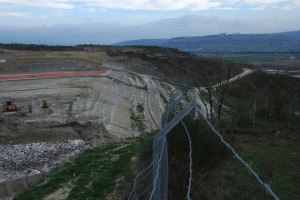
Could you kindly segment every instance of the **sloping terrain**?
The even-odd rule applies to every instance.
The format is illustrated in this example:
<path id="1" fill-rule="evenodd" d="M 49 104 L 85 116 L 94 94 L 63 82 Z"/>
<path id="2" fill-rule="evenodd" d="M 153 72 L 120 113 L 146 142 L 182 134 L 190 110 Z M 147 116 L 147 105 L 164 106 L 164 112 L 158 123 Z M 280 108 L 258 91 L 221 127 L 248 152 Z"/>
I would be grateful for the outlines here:
<path id="1" fill-rule="evenodd" d="M 184 53 L 171 49 L 135 47 L 128 48 L 112 47 L 105 47 L 96 50 L 93 46 L 89 51 L 33 51 L 12 51 L 4 50 L 1 56 L 0 71 L 2 75 L 31 74 L 18 76 L 16 80 L 12 75 L 0 80 L 0 100 L 3 104 L 7 99 L 15 102 L 21 110 L 16 113 L 0 113 L 0 141 L 3 148 L 7 149 L 7 153 L 1 157 L 0 173 L 2 182 L 0 186 L 2 196 L 9 197 L 15 195 L 35 183 L 39 179 L 34 177 L 43 175 L 47 171 L 65 161 L 62 157 L 68 158 L 65 147 L 72 156 L 86 150 L 110 141 L 121 140 L 139 136 L 160 128 L 160 118 L 171 91 L 176 87 L 172 84 L 181 85 L 193 84 L 195 75 L 200 72 L 205 73 L 206 68 L 213 68 L 215 63 L 213 60 Z M 77 73 L 84 71 L 106 71 L 100 75 L 68 76 L 48 77 L 44 74 L 64 74 L 65 71 Z M 48 102 L 48 108 L 41 108 L 44 100 Z M 79 141 L 83 146 L 71 146 Z M 18 153 L 18 147 L 22 147 L 22 154 Z M 16 192 L 13 188 L 18 188 L 21 190 Z M 56 146 L 59 151 L 52 151 Z M 222 62 L 222 64 L 235 64 Z M 34 163 L 29 159 L 34 158 Z M 11 81 L 6 79 L 12 77 Z"/>
<path id="2" fill-rule="evenodd" d="M 25 74 L 44 73 L 62 71 L 102 70 L 106 71 L 104 75 L 56 77 L 44 77 L 36 76 L 17 79 L 0 79 L 0 100 L 1 104 L 8 100 L 15 102 L 20 110 L 16 112 L 0 112 L 0 148 L 4 148 L 8 151 L 0 156 L 0 169 L 1 185 L 5 188 L 6 180 L 14 180 L 24 183 L 23 179 L 15 179 L 24 176 L 33 176 L 44 172 L 47 165 L 47 171 L 69 157 L 65 155 L 65 147 L 59 147 L 60 151 L 53 152 L 49 149 L 56 149 L 56 145 L 62 145 L 67 144 L 66 148 L 73 155 L 91 147 L 97 146 L 111 140 L 119 140 L 138 136 L 143 133 L 157 130 L 160 126 L 160 117 L 163 111 L 165 103 L 164 101 L 173 87 L 168 83 L 153 78 L 145 74 L 138 74 L 125 68 L 114 70 L 114 63 L 112 62 L 104 67 L 83 61 L 47 59 L 27 61 L 20 60 L 1 63 L 0 74 Z M 84 145 L 79 148 L 71 146 L 74 142 L 81 141 Z M 44 100 L 48 102 L 48 108 L 41 108 Z M 22 145 L 22 154 L 17 152 Z M 19 187 L 24 189 L 29 185 L 25 180 L 26 186 Z M 4 190 L 0 196 L 8 192 Z M 34 156 L 35 162 L 30 161 Z M 23 155 L 16 158 L 17 154 Z"/>
<path id="3" fill-rule="evenodd" d="M 185 90 L 182 86 L 193 83 L 192 77 L 216 76 L 217 66 L 230 63 L 193 56 L 170 49 L 135 47 L 128 48 L 108 47 L 104 50 L 91 49 L 96 52 L 29 52 L 26 58 L 26 52 L 9 51 L 10 57 L 1 57 L 0 76 L 6 74 L 39 73 L 44 75 L 26 76 L 28 79 L 0 80 L 0 101 L 11 100 L 17 103 L 21 111 L 14 113 L 0 113 L 1 144 L 0 173 L 2 182 L 0 184 L 0 197 L 6 199 L 16 195 L 25 190 L 18 199 L 125 199 L 131 189 L 130 185 L 135 175 L 147 166 L 152 154 L 151 132 L 160 128 L 160 117 L 169 98 L 169 93 L 176 87 Z M 228 107 L 217 124 L 225 137 L 241 155 L 259 174 L 274 190 L 283 199 L 296 199 L 299 192 L 298 176 L 299 157 L 298 110 L 292 115 L 290 132 L 286 131 L 287 119 L 287 112 L 277 115 L 270 115 L 270 120 L 261 117 L 259 99 L 257 103 L 257 120 L 254 132 L 251 108 L 255 108 L 249 95 L 254 94 L 257 89 L 274 89 L 274 96 L 286 98 L 287 87 L 297 89 L 298 81 L 282 75 L 267 75 L 258 71 L 241 79 L 241 75 L 230 80 L 230 88 L 226 93 L 227 98 L 224 104 Z M 210 143 L 204 133 L 206 127 L 191 114 L 190 118 L 200 130 L 189 127 L 197 138 L 193 138 L 193 172 L 192 199 L 268 199 L 269 197 L 252 176 L 231 156 L 226 157 L 223 149 L 218 155 L 212 152 L 224 147 L 214 142 Z M 184 138 L 174 134 L 175 143 L 168 143 L 170 150 L 170 199 L 181 199 L 186 197 L 187 166 L 186 135 L 179 129 L 174 129 L 181 133 Z M 81 72 L 105 71 L 102 75 L 81 76 L 42 77 L 47 73 L 63 74 L 64 71 Z M 95 55 L 96 62 L 88 61 L 88 55 Z M 49 108 L 42 108 L 43 99 L 47 101 Z M 78 60 L 70 59 L 83 54 L 87 55 Z M 42 176 L 44 177 L 34 188 L 30 189 Z M 264 98 L 272 98 L 271 94 L 265 93 Z M 172 149 L 179 154 L 181 158 L 172 153 Z M 245 123 L 238 124 L 237 119 Z M 204 149 L 203 154 L 196 153 Z M 213 95 L 218 95 L 216 89 Z M 216 166 L 215 159 L 220 164 Z M 239 75 L 242 71 L 237 69 Z"/>

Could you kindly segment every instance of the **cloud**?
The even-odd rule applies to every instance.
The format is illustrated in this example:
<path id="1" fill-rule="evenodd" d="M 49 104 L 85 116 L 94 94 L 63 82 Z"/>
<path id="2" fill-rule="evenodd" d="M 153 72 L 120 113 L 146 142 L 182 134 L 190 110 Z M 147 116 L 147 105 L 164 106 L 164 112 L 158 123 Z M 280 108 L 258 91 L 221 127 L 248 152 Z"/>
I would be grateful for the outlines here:
<path id="1" fill-rule="evenodd" d="M 300 1 L 298 0 L 294 0 L 293 2 L 292 0 L 292 5 L 299 7 L 300 7 Z"/>
<path id="2" fill-rule="evenodd" d="M 51 8 L 58 9 L 73 9 L 77 7 L 83 7 L 86 9 L 96 8 L 107 9 L 139 10 L 189 10 L 193 11 L 206 10 L 210 10 L 235 9 L 249 6 L 252 7 L 258 7 L 261 5 L 269 5 L 271 9 L 273 6 L 294 7 L 300 7 L 299 0 L 49 0 L 45 1 L 37 0 L 0 0 L 0 5 L 9 5 L 23 7 Z"/>
<path id="3" fill-rule="evenodd" d="M 300 6 L 299 0 L 121 0 L 123 1 L 117 0 L 84 0 L 86 1 L 80 0 L 64 0 L 67 2 L 80 2 L 86 5 L 99 6 L 103 8 L 112 9 L 118 9 L 141 10 L 202 10 L 215 9 L 219 9 L 223 7 L 235 7 L 243 5 L 272 5 L 272 6 L 280 4 L 289 5 L 291 4 Z"/>
<path id="4" fill-rule="evenodd" d="M 113 9 L 117 9 L 140 10 L 191 10 L 193 11 L 202 10 L 217 9 L 221 8 L 223 4 L 226 5 L 222 2 L 224 1 L 214 0 L 125 0 L 121 1 L 117 0 L 89 0 L 85 1 L 87 5 L 94 6 L 99 6 L 104 8 Z M 231 1 L 237 1 L 235 0 L 228 0 Z"/>
<path id="5" fill-rule="evenodd" d="M 31 7 L 46 8 L 65 9 L 72 9 L 76 6 L 68 2 L 72 2 L 68 0 L 49 0 L 45 1 L 37 0 L 25 0 L 27 1 L 19 0 L 0 0 L 0 5 L 3 4 L 7 5 L 8 6 L 13 5 L 11 6 L 26 7 Z"/>
<path id="6" fill-rule="evenodd" d="M 273 5 L 275 4 L 287 2 L 292 2 L 289 0 L 244 0 L 245 3 L 253 5 L 254 4 L 273 4 Z"/>
<path id="7" fill-rule="evenodd" d="M 28 14 L 27 13 L 19 12 L 0 12 L 0 16 L 4 16 L 15 17 L 28 17 Z"/>
<path id="8" fill-rule="evenodd" d="M 300 8 L 300 0 L 242 0 L 244 3 L 248 5 L 250 10 L 265 10 L 269 9 L 286 10 L 290 10 Z"/>
<path id="9" fill-rule="evenodd" d="M 217 10 L 224 9 L 236 9 L 237 7 L 246 6 L 253 5 L 251 6 L 268 5 L 273 6 L 285 4 L 286 6 L 291 4 L 300 6 L 299 0 L 125 0 L 121 1 L 117 0 L 87 0 L 83 1 L 88 5 L 93 6 L 99 6 L 104 8 L 113 9 L 117 9 L 140 10 L 194 10 L 192 11 L 200 10 L 219 9 Z"/>
<path id="10" fill-rule="evenodd" d="M 250 10 L 259 10 L 260 11 L 269 9 L 268 8 L 268 6 L 264 5 L 260 5 L 256 7 L 251 7 Z"/>

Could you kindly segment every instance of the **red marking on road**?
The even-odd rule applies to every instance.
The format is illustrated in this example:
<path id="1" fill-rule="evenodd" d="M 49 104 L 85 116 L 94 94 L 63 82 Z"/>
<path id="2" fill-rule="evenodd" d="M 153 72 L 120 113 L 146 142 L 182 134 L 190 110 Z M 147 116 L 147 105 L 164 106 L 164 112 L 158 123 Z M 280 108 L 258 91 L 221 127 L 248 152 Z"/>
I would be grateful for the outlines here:
<path id="1" fill-rule="evenodd" d="M 51 73 L 33 74 L 27 74 L 9 75 L 0 75 L 0 79 L 22 79 L 35 78 L 39 78 L 56 77 L 67 77 L 80 76 L 97 75 L 103 75 L 107 73 L 107 71 L 81 71 L 77 72 L 78 71 L 74 72 L 55 72 Z"/>

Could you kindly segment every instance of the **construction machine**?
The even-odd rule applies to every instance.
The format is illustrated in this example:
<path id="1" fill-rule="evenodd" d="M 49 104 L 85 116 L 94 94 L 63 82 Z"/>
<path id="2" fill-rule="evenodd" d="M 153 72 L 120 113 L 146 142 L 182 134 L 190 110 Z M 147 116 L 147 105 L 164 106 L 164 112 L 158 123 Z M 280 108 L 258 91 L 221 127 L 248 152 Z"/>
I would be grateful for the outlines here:
<path id="1" fill-rule="evenodd" d="M 3 107 L 3 112 L 12 112 L 19 111 L 22 109 L 18 108 L 17 104 L 10 100 L 8 100 L 4 102 Z"/>

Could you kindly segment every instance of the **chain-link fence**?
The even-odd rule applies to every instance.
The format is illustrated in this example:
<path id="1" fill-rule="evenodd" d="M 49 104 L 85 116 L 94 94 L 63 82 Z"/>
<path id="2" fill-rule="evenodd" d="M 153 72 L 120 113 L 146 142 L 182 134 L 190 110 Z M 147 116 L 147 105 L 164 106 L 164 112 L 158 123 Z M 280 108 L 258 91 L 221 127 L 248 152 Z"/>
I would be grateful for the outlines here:
<path id="1" fill-rule="evenodd" d="M 183 98 L 182 93 L 176 90 L 171 93 L 171 96 L 161 120 L 162 124 L 162 130 L 154 137 L 153 144 L 153 152 L 151 164 L 143 169 L 135 178 L 132 190 L 129 197 L 130 200 L 143 199 L 157 200 L 160 199 L 168 199 L 168 190 L 169 168 L 167 135 L 180 121 L 184 127 L 189 140 L 189 174 L 186 198 L 190 200 L 190 196 L 192 189 L 192 166 L 193 162 L 192 157 L 192 141 L 189 132 L 182 119 L 197 107 L 196 112 L 197 116 L 203 118 L 213 133 L 217 135 L 221 141 L 259 182 L 270 196 L 274 199 L 279 199 L 267 183 L 262 180 L 252 168 L 249 164 L 245 162 L 233 148 L 230 144 L 226 142 L 220 132 L 209 121 L 201 104 L 201 98 L 194 91 L 190 90 L 188 94 L 190 101 L 181 111 L 177 112 L 176 108 Z M 298 127 L 299 113 L 299 99 L 296 97 L 291 98 L 284 103 L 280 103 L 275 101 L 270 101 L 261 93 L 254 95 L 234 94 L 240 96 L 235 99 L 234 95 L 229 96 L 231 99 L 227 100 L 227 115 L 223 113 L 223 118 L 229 117 L 232 123 L 239 123 L 239 120 L 247 122 L 242 127 L 249 131 L 272 131 L 281 128 L 286 128 L 289 123 L 289 129 L 295 128 L 296 124 Z M 175 116 L 171 120 L 167 118 L 172 111 L 174 111 Z"/>
<path id="2" fill-rule="evenodd" d="M 129 199 L 152 199 L 156 200 L 163 199 L 168 199 L 168 154 L 167 135 L 171 130 L 175 126 L 187 115 L 194 109 L 196 105 L 196 101 L 192 101 L 185 106 L 180 112 L 176 114 L 174 118 L 169 122 L 168 115 L 169 117 L 170 112 L 174 111 L 176 107 L 181 101 L 183 97 L 181 92 L 175 89 L 171 94 L 170 99 L 166 107 L 166 110 L 162 116 L 161 120 L 162 128 L 160 132 L 154 137 L 153 144 L 153 159 L 151 164 L 138 174 L 134 180 L 133 188 L 130 194 Z M 152 175 L 152 181 L 148 181 Z"/>

